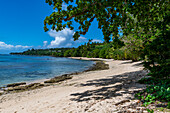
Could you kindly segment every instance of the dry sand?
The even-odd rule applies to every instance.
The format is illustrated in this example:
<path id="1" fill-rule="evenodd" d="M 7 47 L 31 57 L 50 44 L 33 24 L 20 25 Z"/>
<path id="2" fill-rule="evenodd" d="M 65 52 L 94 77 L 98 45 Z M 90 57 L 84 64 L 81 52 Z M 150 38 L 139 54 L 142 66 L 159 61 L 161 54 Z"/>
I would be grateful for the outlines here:
<path id="1" fill-rule="evenodd" d="M 92 71 L 73 76 L 73 79 L 69 80 L 56 84 L 52 86 L 44 87 L 43 88 L 30 91 L 27 91 L 18 93 L 8 94 L 0 96 L 0 113 L 83 113 L 87 112 L 98 113 L 115 113 L 122 112 L 120 111 L 126 107 L 123 107 L 135 103 L 139 102 L 134 99 L 134 92 L 142 89 L 146 86 L 139 84 L 135 82 L 147 73 L 142 68 L 141 62 L 136 62 L 132 63 L 131 61 L 121 61 L 109 59 L 103 59 L 105 63 L 109 64 L 110 69 L 108 70 Z M 86 58 L 80 58 L 83 59 L 90 60 L 92 59 Z M 134 108 L 135 110 L 139 110 L 139 108 Z M 75 59 L 80 59 L 79 57 Z M 131 109 L 133 108 L 128 108 Z"/>

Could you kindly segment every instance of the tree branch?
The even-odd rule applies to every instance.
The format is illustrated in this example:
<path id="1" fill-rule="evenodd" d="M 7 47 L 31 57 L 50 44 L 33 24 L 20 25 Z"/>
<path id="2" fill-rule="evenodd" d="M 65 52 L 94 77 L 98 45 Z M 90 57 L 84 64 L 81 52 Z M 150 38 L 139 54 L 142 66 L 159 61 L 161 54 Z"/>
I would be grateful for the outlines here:
<path id="1" fill-rule="evenodd" d="M 94 20 L 95 16 L 95 15 L 89 20 L 89 24 L 85 31 L 80 33 L 81 34 L 85 35 L 89 28 L 90 23 Z"/>
<path id="2" fill-rule="evenodd" d="M 84 12 L 81 12 L 71 16 L 72 17 L 65 18 L 64 21 L 67 21 L 78 15 L 82 15 L 90 11 L 91 10 L 87 10 L 89 7 L 88 6 L 84 8 L 83 11 Z M 94 2 L 94 3 L 89 6 L 92 6 L 94 5 L 98 2 Z"/>

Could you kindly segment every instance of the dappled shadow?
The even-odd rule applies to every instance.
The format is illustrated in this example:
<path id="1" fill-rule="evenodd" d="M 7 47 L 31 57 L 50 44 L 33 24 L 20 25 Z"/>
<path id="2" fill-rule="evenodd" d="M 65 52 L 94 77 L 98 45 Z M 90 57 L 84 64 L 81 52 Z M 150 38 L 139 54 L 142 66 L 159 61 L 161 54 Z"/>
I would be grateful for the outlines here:
<path id="1" fill-rule="evenodd" d="M 122 96 L 124 94 L 133 94 L 136 92 L 134 91 L 130 91 L 128 90 L 132 88 L 134 89 L 138 89 L 143 87 L 143 85 L 140 85 L 136 83 L 137 81 L 137 79 L 141 78 L 146 73 L 143 71 L 138 71 L 134 72 L 131 72 L 118 75 L 111 76 L 107 78 L 103 79 L 99 79 L 88 81 L 84 84 L 80 84 L 79 87 L 91 86 L 95 86 L 97 88 L 94 90 L 88 90 L 84 92 L 78 93 L 74 93 L 70 95 L 73 96 L 72 101 L 76 101 L 79 102 L 93 100 L 91 99 L 97 100 L 108 99 L 113 97 Z M 129 97 L 128 99 L 133 99 Z"/>
<path id="2" fill-rule="evenodd" d="M 96 86 L 96 87 L 100 86 L 104 86 L 116 84 L 116 83 L 129 84 L 133 82 L 136 82 L 136 79 L 142 77 L 144 73 L 143 69 L 142 71 L 129 72 L 127 73 L 117 75 L 109 76 L 108 78 L 100 79 L 93 80 L 87 81 L 88 82 L 84 84 L 80 84 L 80 86 Z"/>

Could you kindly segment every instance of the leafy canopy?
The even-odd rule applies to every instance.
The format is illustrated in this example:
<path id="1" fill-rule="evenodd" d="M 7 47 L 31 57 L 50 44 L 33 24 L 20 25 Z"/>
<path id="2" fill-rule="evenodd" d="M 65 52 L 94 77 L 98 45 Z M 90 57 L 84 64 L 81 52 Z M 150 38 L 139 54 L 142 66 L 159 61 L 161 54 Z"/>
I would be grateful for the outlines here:
<path id="1" fill-rule="evenodd" d="M 164 0 L 74 0 L 76 1 L 70 0 L 46 0 L 46 3 L 53 6 L 54 12 L 49 16 L 47 16 L 44 22 L 44 30 L 47 31 L 50 24 L 52 29 L 58 31 L 62 30 L 66 27 L 70 28 L 72 31 L 74 28 L 72 25 L 73 21 L 74 21 L 80 24 L 74 35 L 74 39 L 77 40 L 80 35 L 85 35 L 88 30 L 90 26 L 92 21 L 96 18 L 98 22 L 98 28 L 102 29 L 105 41 L 109 42 L 111 34 L 112 35 L 117 38 L 118 31 L 118 27 L 122 27 L 124 34 L 126 34 L 130 31 L 139 28 L 136 26 L 144 27 L 146 32 L 147 32 L 148 28 L 154 24 L 153 21 L 156 21 L 161 19 L 165 13 L 163 10 L 165 7 L 164 6 L 168 4 L 168 1 Z M 62 4 L 64 3 L 68 5 L 67 10 L 62 9 Z M 138 22 L 134 24 L 134 18 L 136 18 Z M 74 5 L 69 5 L 71 4 L 76 4 Z"/>

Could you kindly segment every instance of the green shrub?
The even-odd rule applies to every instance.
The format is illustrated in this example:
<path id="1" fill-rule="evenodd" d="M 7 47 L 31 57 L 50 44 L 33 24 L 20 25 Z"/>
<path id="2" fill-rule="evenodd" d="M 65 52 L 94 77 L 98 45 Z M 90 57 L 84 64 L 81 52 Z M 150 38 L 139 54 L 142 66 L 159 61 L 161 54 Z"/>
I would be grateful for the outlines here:
<path id="1" fill-rule="evenodd" d="M 142 83 L 149 84 L 149 86 L 147 86 L 147 88 L 141 92 L 137 93 L 136 96 L 139 99 L 143 100 L 144 104 L 143 102 L 143 105 L 146 106 L 156 101 L 157 100 L 165 102 L 170 102 L 170 79 L 160 79 L 152 77 L 148 77 L 150 78 L 144 78 L 140 80 L 139 79 L 139 83 Z M 169 104 L 167 107 L 168 109 Z"/>

